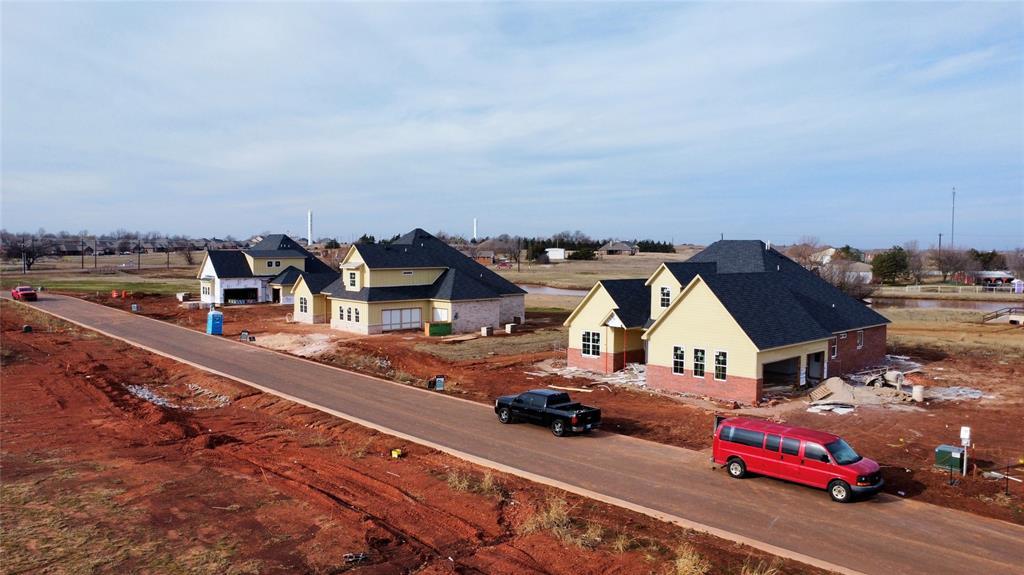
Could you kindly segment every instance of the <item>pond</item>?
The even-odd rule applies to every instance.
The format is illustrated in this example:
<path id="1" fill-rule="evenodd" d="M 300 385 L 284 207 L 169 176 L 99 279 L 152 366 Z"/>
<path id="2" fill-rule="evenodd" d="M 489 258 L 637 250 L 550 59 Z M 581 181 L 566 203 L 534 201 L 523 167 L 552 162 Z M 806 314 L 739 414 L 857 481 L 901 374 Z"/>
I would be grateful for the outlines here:
<path id="1" fill-rule="evenodd" d="M 925 308 L 929 309 L 938 308 L 972 310 L 982 312 L 990 312 L 1024 303 L 996 302 L 987 301 L 967 300 L 923 299 L 893 298 L 875 297 L 867 300 L 871 303 L 871 307 L 878 309 L 891 308 Z"/>
<path id="2" fill-rule="evenodd" d="M 590 291 L 588 290 L 557 288 L 548 286 L 523 284 L 517 286 L 525 290 L 530 294 L 547 295 L 572 296 L 583 297 Z"/>

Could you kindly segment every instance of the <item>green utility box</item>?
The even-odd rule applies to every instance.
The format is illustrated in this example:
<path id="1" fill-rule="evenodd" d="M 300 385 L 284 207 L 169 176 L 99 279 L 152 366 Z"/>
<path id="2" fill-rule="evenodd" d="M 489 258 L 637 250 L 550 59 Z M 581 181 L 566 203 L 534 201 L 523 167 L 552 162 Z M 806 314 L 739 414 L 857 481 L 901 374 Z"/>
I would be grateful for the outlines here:
<path id="1" fill-rule="evenodd" d="M 433 337 L 434 336 L 444 336 L 452 334 L 452 322 L 430 322 L 426 324 L 426 335 Z"/>
<path id="2" fill-rule="evenodd" d="M 964 448 L 957 446 L 947 445 L 943 444 L 935 448 L 935 467 L 942 469 L 944 471 L 954 471 L 962 475 L 964 472 Z"/>

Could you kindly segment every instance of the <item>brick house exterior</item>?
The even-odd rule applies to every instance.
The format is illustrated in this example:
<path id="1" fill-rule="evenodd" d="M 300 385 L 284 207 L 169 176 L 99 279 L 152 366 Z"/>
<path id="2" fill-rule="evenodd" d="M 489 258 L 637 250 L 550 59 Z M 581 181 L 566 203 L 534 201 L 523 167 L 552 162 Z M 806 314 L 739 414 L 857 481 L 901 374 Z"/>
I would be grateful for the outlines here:
<path id="1" fill-rule="evenodd" d="M 858 371 L 879 365 L 887 352 L 887 325 L 881 325 L 864 329 L 839 333 L 829 342 L 828 375 L 836 375 Z M 858 346 L 858 331 L 863 332 L 863 346 Z M 835 357 L 832 357 L 835 345 Z"/>

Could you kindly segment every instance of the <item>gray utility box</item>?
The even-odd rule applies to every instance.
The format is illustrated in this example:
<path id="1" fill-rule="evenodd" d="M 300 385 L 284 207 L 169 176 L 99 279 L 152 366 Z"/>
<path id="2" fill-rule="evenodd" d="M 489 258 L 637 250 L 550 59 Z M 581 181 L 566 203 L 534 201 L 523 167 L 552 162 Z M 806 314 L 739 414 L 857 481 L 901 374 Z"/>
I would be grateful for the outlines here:
<path id="1" fill-rule="evenodd" d="M 935 467 L 939 468 L 945 471 L 951 470 L 961 474 L 964 474 L 964 448 L 962 447 L 942 444 L 935 448 Z"/>

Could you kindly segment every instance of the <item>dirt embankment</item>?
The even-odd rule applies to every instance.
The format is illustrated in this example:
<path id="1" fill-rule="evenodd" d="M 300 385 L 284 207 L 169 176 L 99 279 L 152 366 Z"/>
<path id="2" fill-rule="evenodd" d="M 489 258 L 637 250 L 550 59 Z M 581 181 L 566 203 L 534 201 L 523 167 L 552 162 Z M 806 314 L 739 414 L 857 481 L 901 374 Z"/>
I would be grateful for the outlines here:
<path id="1" fill-rule="evenodd" d="M 743 565 L 772 564 L 771 556 L 516 478 L 495 473 L 248 388 L 3 302 L 2 327 L 3 417 L 0 433 L 3 443 L 2 551 L 7 572 L 67 573 L 100 572 L 336 573 L 348 570 L 361 573 L 668 573 L 677 561 L 705 561 L 710 572 L 738 572 Z M 781 573 L 813 573 L 818 571 L 790 562 L 777 562 Z M 680 544 L 697 551 L 697 559 L 686 560 Z M 400 460 L 387 456 L 394 447 L 404 451 Z M 25 322 L 37 328 L 32 334 L 20 332 Z"/>
<path id="2" fill-rule="evenodd" d="M 1011 483 L 1010 496 L 1001 495 L 1003 484 L 978 477 L 968 477 L 951 487 L 946 476 L 933 470 L 934 448 L 943 443 L 958 444 L 960 425 L 971 425 L 976 443 L 974 460 L 985 468 L 1010 466 L 1018 476 L 1024 468 L 1024 428 L 1019 421 L 1024 408 L 1024 358 L 1018 350 L 1024 335 L 1020 328 L 944 321 L 916 322 L 899 321 L 890 327 L 891 352 L 910 355 L 924 364 L 924 373 L 913 375 L 923 384 L 942 386 L 964 386 L 982 390 L 989 399 L 936 402 L 906 410 L 864 406 L 845 416 L 805 413 L 798 399 L 794 409 L 772 409 L 756 414 L 843 435 L 860 452 L 881 462 L 888 493 L 1017 522 L 1024 522 L 1024 487 Z M 318 326 L 284 323 L 288 309 L 280 306 L 249 306 L 226 308 L 225 336 L 234 337 L 244 328 L 258 335 L 283 333 L 310 334 L 332 333 L 332 349 L 313 358 L 322 362 L 417 385 L 436 374 L 448 375 L 448 393 L 488 404 L 497 396 L 550 385 L 576 387 L 592 381 L 537 373 L 536 362 L 564 357 L 564 352 L 549 345 L 538 352 L 526 346 L 510 351 L 515 341 L 560 328 L 565 312 L 531 313 L 522 335 L 504 335 L 467 342 L 479 347 L 475 355 L 455 352 L 430 353 L 431 345 L 457 348 L 467 343 L 437 344 L 437 340 L 409 332 L 371 337 L 353 337 Z M 590 386 L 592 393 L 577 393 L 578 400 L 602 407 L 607 430 L 692 449 L 709 449 L 715 406 L 706 402 L 685 402 L 638 389 L 609 386 Z M 142 299 L 143 313 L 202 330 L 205 311 L 183 311 L 171 297 L 156 296 Z M 128 307 L 125 302 L 102 297 L 100 303 Z M 923 330 L 929 331 L 927 339 L 913 340 Z"/>

